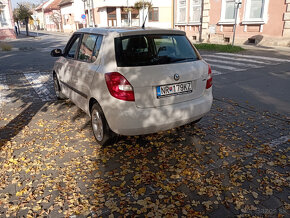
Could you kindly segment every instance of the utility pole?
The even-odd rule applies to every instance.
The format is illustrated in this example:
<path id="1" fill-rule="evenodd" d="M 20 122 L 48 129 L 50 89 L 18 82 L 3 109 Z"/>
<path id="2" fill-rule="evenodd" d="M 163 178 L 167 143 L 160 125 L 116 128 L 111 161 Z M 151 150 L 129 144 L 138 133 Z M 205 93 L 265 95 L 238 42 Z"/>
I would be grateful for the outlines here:
<path id="1" fill-rule="evenodd" d="M 88 13 L 88 27 L 92 26 L 91 25 L 91 14 L 90 7 L 91 9 L 90 5 L 91 7 L 90 2 L 91 1 L 87 1 Z"/>
<path id="2" fill-rule="evenodd" d="M 235 20 L 233 33 L 233 37 L 232 46 L 234 46 L 235 36 L 236 31 L 236 27 L 238 15 L 238 11 L 242 3 L 241 0 L 235 0 Z"/>
<path id="3" fill-rule="evenodd" d="M 204 4 L 204 0 L 201 0 L 201 8 L 200 23 L 200 29 L 199 34 L 200 32 L 199 37 L 199 42 L 202 42 L 202 28 L 203 18 Z"/>
<path id="4" fill-rule="evenodd" d="M 144 19 L 145 19 L 144 15 L 145 13 L 145 9 L 144 0 L 143 1 L 143 22 L 141 23 L 144 23 Z"/>
<path id="5" fill-rule="evenodd" d="M 95 26 L 95 16 L 94 9 L 94 5 L 93 1 L 95 0 L 91 0 L 91 4 L 92 12 L 93 13 L 92 16 L 93 20 L 92 18 L 93 26 L 94 28 Z"/>

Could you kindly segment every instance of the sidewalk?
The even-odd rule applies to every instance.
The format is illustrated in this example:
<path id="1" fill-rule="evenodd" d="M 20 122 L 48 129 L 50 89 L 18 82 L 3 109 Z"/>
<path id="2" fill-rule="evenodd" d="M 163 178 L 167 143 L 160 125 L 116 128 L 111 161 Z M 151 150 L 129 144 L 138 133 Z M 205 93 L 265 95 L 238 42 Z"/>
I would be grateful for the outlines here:
<path id="1" fill-rule="evenodd" d="M 26 31 L 25 30 L 21 30 L 19 35 L 18 35 L 16 40 L 26 38 L 32 37 L 33 38 L 40 37 L 46 35 L 58 35 L 69 36 L 73 34 L 71 33 L 57 32 L 41 30 L 37 31 L 29 31 L 29 36 L 26 35 Z M 10 40 L 13 41 L 15 40 Z"/>
<path id="2" fill-rule="evenodd" d="M 254 53 L 259 52 L 272 52 L 278 55 L 290 56 L 290 47 L 275 46 L 265 47 L 267 46 L 251 45 L 238 45 L 240 46 L 245 49 L 246 49 L 246 51 Z"/>

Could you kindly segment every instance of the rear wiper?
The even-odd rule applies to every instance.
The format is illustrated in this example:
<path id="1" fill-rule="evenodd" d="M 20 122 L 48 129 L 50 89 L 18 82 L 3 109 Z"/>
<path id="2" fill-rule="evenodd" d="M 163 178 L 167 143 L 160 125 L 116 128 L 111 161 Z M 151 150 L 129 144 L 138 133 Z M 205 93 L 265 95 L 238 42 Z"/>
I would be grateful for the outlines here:
<path id="1" fill-rule="evenodd" d="M 197 60 L 194 58 L 176 58 L 178 59 L 174 59 L 170 60 L 171 63 L 184 61 L 189 60 Z"/>

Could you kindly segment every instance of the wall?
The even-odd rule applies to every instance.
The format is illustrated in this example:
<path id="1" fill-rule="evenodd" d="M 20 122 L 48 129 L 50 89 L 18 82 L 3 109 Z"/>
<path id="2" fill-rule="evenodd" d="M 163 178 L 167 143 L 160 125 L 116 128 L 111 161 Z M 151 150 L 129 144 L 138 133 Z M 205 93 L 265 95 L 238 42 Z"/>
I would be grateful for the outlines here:
<path id="1" fill-rule="evenodd" d="M 266 4 L 264 15 L 264 22 L 257 23 L 246 22 L 245 17 L 247 0 L 242 0 L 242 5 L 238 12 L 238 17 L 236 29 L 236 35 L 235 42 L 240 43 L 248 43 L 248 39 L 251 38 L 255 39 L 255 42 L 264 45 L 285 45 L 290 44 L 290 0 L 265 0 Z M 221 22 L 222 0 L 204 0 L 204 7 L 202 29 L 202 39 L 204 42 L 225 43 L 225 39 L 228 38 L 232 43 L 233 37 L 233 32 L 234 22 L 229 23 Z M 186 31 L 188 37 L 192 40 L 197 39 L 200 35 L 200 24 L 192 25 L 188 22 L 189 16 L 189 3 L 187 6 L 187 22 L 183 24 L 179 24 L 175 22 L 175 27 L 178 29 Z M 177 0 L 175 0 L 175 21 L 177 20 Z"/>
<path id="2" fill-rule="evenodd" d="M 137 0 L 128 0 L 128 4 L 127 5 L 127 0 L 94 0 L 94 5 L 96 8 L 95 12 L 96 24 L 100 27 L 104 27 L 108 26 L 107 19 L 107 15 L 106 8 L 109 7 L 116 7 L 117 9 L 117 25 L 118 23 L 120 27 L 121 26 L 121 22 L 119 22 L 118 18 L 120 18 L 119 8 L 130 6 L 128 7 L 133 7 L 135 2 L 137 2 Z M 148 27 L 171 28 L 172 26 L 172 0 L 152 0 L 152 3 L 153 7 L 158 7 L 159 9 L 159 22 L 149 22 L 147 16 L 147 20 L 145 25 Z M 139 15 L 140 23 L 141 26 L 143 23 L 143 10 L 140 10 L 140 17 Z M 148 10 L 145 10 L 145 15 L 147 11 Z"/>
<path id="3" fill-rule="evenodd" d="M 238 17 L 236 29 L 236 36 L 235 41 L 238 43 L 247 43 L 249 38 L 255 38 L 257 43 L 263 44 L 263 42 L 269 44 L 272 39 L 273 43 L 278 45 L 279 38 L 282 37 L 284 22 L 282 18 L 283 13 L 286 11 L 286 5 L 284 0 L 279 1 L 275 0 L 265 0 L 266 4 L 265 11 L 266 13 L 264 18 L 265 22 L 264 24 L 258 23 L 249 24 L 245 22 L 246 4 L 246 0 L 242 0 L 242 6 L 238 12 Z M 211 0 L 210 3 L 211 10 L 210 11 L 210 25 L 215 26 L 216 34 L 210 35 L 210 39 L 213 39 L 214 41 L 223 42 L 225 37 L 230 38 L 230 42 L 232 42 L 233 36 L 233 24 L 227 24 L 229 25 L 219 23 L 221 15 L 222 0 Z"/>
<path id="4" fill-rule="evenodd" d="M 72 32 L 76 30 L 73 14 L 73 6 L 74 5 L 70 4 L 61 7 L 61 13 L 62 17 L 63 31 L 66 32 Z M 63 20 L 66 19 L 66 21 Z"/>
<path id="5" fill-rule="evenodd" d="M 13 18 L 12 13 L 11 1 L 9 0 L 1 0 L 1 1 L 5 6 L 3 11 L 5 20 L 3 20 L 3 22 L 0 26 L 0 40 L 9 39 L 15 39 L 16 37 L 14 30 L 14 22 Z"/>

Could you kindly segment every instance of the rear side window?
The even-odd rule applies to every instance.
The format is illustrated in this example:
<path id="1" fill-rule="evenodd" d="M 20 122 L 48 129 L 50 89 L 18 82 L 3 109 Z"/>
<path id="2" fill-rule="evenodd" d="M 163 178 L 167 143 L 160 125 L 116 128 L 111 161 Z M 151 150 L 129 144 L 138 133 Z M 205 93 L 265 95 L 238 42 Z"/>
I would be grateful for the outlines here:
<path id="1" fill-rule="evenodd" d="M 152 65 L 165 64 L 169 64 L 173 63 L 182 62 L 194 61 L 198 59 L 196 54 L 193 48 L 190 43 L 185 36 L 181 35 L 139 35 L 137 36 L 130 36 L 115 38 L 115 49 L 117 64 L 118 67 L 141 66 Z"/>
<path id="2" fill-rule="evenodd" d="M 94 62 L 96 60 L 101 43 L 102 39 L 102 36 L 88 34 L 84 34 L 82 40 L 79 51 L 78 55 L 78 59 L 82 61 L 90 62 Z"/>

